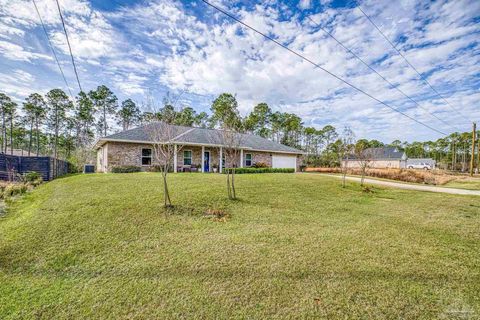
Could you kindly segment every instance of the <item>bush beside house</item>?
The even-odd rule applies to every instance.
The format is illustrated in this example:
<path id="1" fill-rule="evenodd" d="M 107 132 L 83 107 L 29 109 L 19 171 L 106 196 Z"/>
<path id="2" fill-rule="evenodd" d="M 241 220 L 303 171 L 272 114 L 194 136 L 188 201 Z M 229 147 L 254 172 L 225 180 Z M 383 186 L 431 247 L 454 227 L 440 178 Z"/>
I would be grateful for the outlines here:
<path id="1" fill-rule="evenodd" d="M 277 168 L 263 167 L 261 168 L 250 167 L 246 168 L 236 168 L 235 171 L 236 174 L 240 174 L 267 173 L 294 173 L 296 169 L 290 168 Z M 223 170 L 223 173 L 226 173 L 226 170 L 233 170 L 230 168 Z"/>
<path id="2" fill-rule="evenodd" d="M 111 170 L 113 174 L 114 173 L 130 173 L 139 172 L 141 171 L 141 167 L 137 166 L 133 166 L 127 165 L 125 166 L 113 166 Z"/>

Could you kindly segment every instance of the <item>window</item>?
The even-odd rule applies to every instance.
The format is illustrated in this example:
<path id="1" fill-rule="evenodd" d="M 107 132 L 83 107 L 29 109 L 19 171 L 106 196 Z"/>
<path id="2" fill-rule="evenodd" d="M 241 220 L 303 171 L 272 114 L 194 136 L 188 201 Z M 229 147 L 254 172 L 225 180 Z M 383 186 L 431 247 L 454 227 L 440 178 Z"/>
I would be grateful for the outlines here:
<path id="1" fill-rule="evenodd" d="M 245 166 L 247 167 L 251 167 L 252 165 L 252 154 L 248 153 L 245 156 Z"/>
<path id="2" fill-rule="evenodd" d="M 226 156 L 225 158 L 225 153 L 222 153 L 222 168 L 225 168 L 225 160 Z"/>
<path id="3" fill-rule="evenodd" d="M 188 150 L 185 150 L 184 153 L 183 161 L 184 165 L 191 165 L 192 163 L 192 151 Z"/>
<path id="4" fill-rule="evenodd" d="M 151 165 L 152 163 L 152 149 L 148 148 L 144 148 L 143 150 L 142 148 L 142 165 Z"/>

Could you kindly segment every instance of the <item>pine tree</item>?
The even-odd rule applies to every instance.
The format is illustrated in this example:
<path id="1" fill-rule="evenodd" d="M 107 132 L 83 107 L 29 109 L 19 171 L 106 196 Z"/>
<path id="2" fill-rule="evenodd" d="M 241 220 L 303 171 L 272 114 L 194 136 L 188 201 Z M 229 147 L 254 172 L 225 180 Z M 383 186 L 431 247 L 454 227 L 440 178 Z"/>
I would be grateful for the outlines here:
<path id="1" fill-rule="evenodd" d="M 129 99 L 122 101 L 121 108 L 117 114 L 118 120 L 118 124 L 121 125 L 123 130 L 127 130 L 133 125 L 139 122 L 141 113 L 140 110 L 135 103 L 135 102 L 130 99 Z"/>
<path id="2" fill-rule="evenodd" d="M 60 128 L 65 124 L 66 120 L 66 115 L 67 111 L 73 109 L 73 103 L 69 99 L 67 95 L 63 90 L 59 89 L 53 89 L 48 92 L 46 96 L 49 109 L 47 115 L 49 128 L 53 131 L 54 139 L 54 150 L 53 154 L 54 158 L 58 158 L 58 148 L 59 136 Z"/>
<path id="3" fill-rule="evenodd" d="M 23 111 L 25 114 L 26 121 L 29 127 L 28 134 L 29 134 L 28 147 L 28 156 L 30 156 L 32 150 L 33 142 L 33 136 L 34 126 L 36 126 L 37 134 L 37 157 L 38 155 L 38 143 L 39 145 L 38 138 L 38 127 L 39 117 L 42 117 L 42 113 L 45 113 L 46 103 L 44 99 L 41 95 L 37 93 L 33 93 L 28 96 L 23 104 Z"/>
<path id="4" fill-rule="evenodd" d="M 110 89 L 104 85 L 100 85 L 96 90 L 89 91 L 89 96 L 92 100 L 94 104 L 96 110 L 100 115 L 97 124 L 98 131 L 100 135 L 107 136 L 108 130 L 108 117 L 115 114 L 115 111 L 117 107 L 117 103 L 118 99 Z"/>

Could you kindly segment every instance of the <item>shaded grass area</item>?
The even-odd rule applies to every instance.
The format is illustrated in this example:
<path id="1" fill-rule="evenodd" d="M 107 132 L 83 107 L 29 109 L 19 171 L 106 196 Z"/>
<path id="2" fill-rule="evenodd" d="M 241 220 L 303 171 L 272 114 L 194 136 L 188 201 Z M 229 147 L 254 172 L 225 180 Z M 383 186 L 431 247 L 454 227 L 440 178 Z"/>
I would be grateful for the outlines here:
<path id="1" fill-rule="evenodd" d="M 450 318 L 466 313 L 472 317 L 480 315 L 480 232 L 480 205 L 475 197 L 375 188 L 373 193 L 364 193 L 355 182 L 342 189 L 339 180 L 318 175 L 282 174 L 241 175 L 237 176 L 238 201 L 227 201 L 224 176 L 211 174 L 171 174 L 172 201 L 177 206 L 169 216 L 162 209 L 161 178 L 157 173 L 130 174 L 106 174 L 73 176 L 48 183 L 12 204 L 7 215 L 0 219 L 0 319 L 167 318 L 424 318 Z M 226 222 L 215 222 L 202 216 L 207 210 L 219 210 L 230 214 Z"/>

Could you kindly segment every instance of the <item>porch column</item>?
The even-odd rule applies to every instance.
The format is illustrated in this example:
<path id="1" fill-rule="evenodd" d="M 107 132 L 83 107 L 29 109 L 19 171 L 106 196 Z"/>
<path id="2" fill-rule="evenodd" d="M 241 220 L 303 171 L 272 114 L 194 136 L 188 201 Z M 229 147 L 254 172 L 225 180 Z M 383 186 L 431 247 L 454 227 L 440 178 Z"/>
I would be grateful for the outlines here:
<path id="1" fill-rule="evenodd" d="M 174 148 L 174 161 L 173 159 L 174 163 L 173 165 L 174 169 L 174 173 L 177 173 L 178 172 L 177 167 L 177 146 L 175 143 Z"/>
<path id="2" fill-rule="evenodd" d="M 204 169 L 204 158 L 205 148 L 206 147 L 202 146 L 201 153 L 201 171 L 202 173 L 205 172 Z"/>
<path id="3" fill-rule="evenodd" d="M 223 157 L 223 149 L 224 148 L 220 147 L 219 154 L 219 173 L 222 173 L 223 169 L 223 165 L 222 161 Z"/>
<path id="4" fill-rule="evenodd" d="M 243 168 L 244 164 L 243 166 L 243 149 L 241 149 L 240 152 L 240 168 Z"/>

